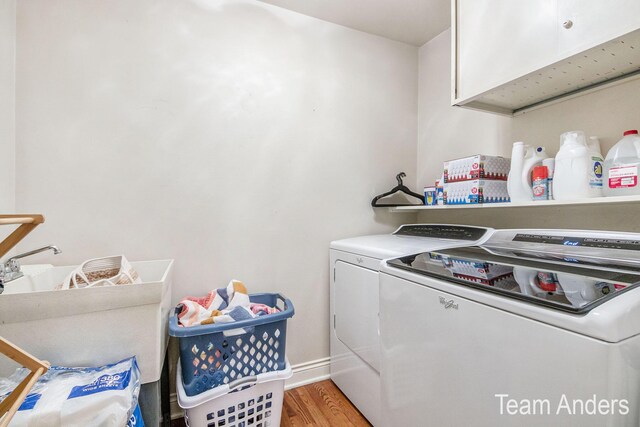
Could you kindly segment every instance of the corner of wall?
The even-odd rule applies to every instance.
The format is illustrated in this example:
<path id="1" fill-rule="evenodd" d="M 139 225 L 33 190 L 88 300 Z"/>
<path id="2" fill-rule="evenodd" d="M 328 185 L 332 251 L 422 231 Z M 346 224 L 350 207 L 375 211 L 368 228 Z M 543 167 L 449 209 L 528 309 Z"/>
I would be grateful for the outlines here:
<path id="1" fill-rule="evenodd" d="M 16 105 L 16 98 L 15 94 L 16 84 L 16 40 L 17 0 L 0 0 L 0 153 L 0 183 L 0 212 L 13 212 L 15 208 L 15 167 L 16 117 L 15 113 Z"/>
<path id="2" fill-rule="evenodd" d="M 511 135 L 511 119 L 488 113 L 451 106 L 452 41 L 450 27 L 420 47 L 419 82 L 417 169 L 418 187 L 432 185 L 442 172 L 442 163 L 447 160 L 478 154 L 499 155 L 509 155 L 507 148 Z"/>

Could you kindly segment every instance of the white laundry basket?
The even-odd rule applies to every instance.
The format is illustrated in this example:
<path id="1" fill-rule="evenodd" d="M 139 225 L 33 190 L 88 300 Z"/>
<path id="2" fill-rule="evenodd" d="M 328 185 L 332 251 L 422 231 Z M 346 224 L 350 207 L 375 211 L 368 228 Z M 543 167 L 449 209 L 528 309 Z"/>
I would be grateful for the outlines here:
<path id="1" fill-rule="evenodd" d="M 278 427 L 280 424 L 284 393 L 284 381 L 292 376 L 292 369 L 287 359 L 285 370 L 267 372 L 256 376 L 244 377 L 228 384 L 222 385 L 193 396 L 187 396 L 183 385 L 180 361 L 177 367 L 177 396 L 179 405 L 185 412 L 184 420 L 188 427 Z"/>

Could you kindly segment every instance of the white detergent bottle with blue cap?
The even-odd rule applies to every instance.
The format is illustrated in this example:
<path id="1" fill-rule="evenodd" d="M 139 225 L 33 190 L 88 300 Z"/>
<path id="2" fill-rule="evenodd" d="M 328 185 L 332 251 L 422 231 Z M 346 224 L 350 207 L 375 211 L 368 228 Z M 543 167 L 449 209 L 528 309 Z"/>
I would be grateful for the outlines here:
<path id="1" fill-rule="evenodd" d="M 555 200 L 575 200 L 602 196 L 603 159 L 601 155 L 593 144 L 588 146 L 584 133 L 579 130 L 562 133 L 560 149 L 555 160 L 555 169 L 553 179 L 553 194 Z"/>

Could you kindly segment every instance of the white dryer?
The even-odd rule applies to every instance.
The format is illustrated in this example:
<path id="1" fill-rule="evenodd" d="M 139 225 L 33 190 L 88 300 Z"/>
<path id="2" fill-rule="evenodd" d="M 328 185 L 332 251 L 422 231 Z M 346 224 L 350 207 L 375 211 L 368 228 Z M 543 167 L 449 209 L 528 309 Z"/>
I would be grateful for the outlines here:
<path id="1" fill-rule="evenodd" d="M 382 405 L 382 426 L 489 426 L 638 427 L 640 421 L 640 234 L 554 230 L 498 230 L 483 245 L 424 252 L 386 261 L 380 273 Z"/>
<path id="2" fill-rule="evenodd" d="M 402 225 L 393 234 L 365 236 L 331 242 L 330 250 L 330 313 L 331 377 L 334 382 L 374 426 L 381 426 L 380 415 L 380 352 L 379 327 L 379 270 L 383 259 L 397 257 L 432 250 L 463 246 L 480 242 L 490 234 L 487 228 L 437 224 Z"/>

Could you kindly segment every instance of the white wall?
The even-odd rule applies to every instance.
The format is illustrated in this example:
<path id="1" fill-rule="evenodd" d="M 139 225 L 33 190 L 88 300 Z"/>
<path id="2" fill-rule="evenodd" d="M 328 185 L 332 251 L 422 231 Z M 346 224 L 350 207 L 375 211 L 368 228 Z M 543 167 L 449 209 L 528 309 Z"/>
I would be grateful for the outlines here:
<path id="1" fill-rule="evenodd" d="M 47 243 L 57 243 L 65 253 L 53 258 L 32 258 L 35 262 L 76 263 L 91 257 L 124 252 L 132 260 L 175 257 L 174 300 L 186 294 L 203 294 L 235 278 L 244 280 L 251 292 L 282 291 L 294 301 L 297 310 L 288 335 L 288 354 L 293 364 L 328 357 L 328 244 L 334 239 L 389 230 L 404 217 L 371 211 L 370 199 L 395 184 L 395 174 L 402 169 L 415 180 L 417 93 L 417 48 L 248 0 L 183 1 L 159 0 L 57 0 L 18 1 L 17 68 L 17 210 L 44 213 L 48 221 L 21 245 L 21 250 Z"/>
<path id="2" fill-rule="evenodd" d="M 417 169 L 417 186 L 421 188 L 434 183 L 443 174 L 443 161 L 475 154 L 506 154 L 503 147 L 510 140 L 511 128 L 510 118 L 466 109 L 451 107 L 451 33 L 450 28 L 422 46 L 419 51 L 419 99 Z"/>
<path id="3" fill-rule="evenodd" d="M 0 213 L 12 213 L 14 209 L 15 197 L 15 176 L 14 172 L 15 164 L 15 60 L 16 38 L 16 0 L 0 0 L 0 154 Z"/>

